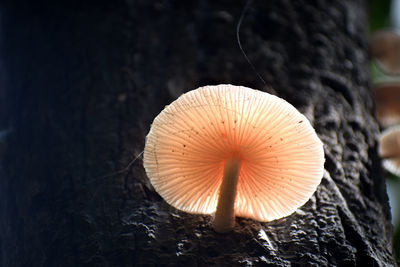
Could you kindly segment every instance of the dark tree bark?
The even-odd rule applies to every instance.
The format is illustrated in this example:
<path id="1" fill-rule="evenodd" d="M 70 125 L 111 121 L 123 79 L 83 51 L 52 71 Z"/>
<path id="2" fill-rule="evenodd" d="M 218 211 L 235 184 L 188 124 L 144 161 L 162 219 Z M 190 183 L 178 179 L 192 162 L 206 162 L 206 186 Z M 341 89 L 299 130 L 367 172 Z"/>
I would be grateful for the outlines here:
<path id="1" fill-rule="evenodd" d="M 392 250 L 392 230 L 384 177 L 377 153 L 378 126 L 373 115 L 374 106 L 369 84 L 365 3 L 360 0 L 332 1 L 255 1 L 250 5 L 241 29 L 241 39 L 246 53 L 267 84 L 263 84 L 241 54 L 236 39 L 236 25 L 247 1 L 144 1 L 123 0 L 85 3 L 16 1 L 1 4 L 0 59 L 0 129 L 12 129 L 3 141 L 7 145 L 1 159 L 0 200 L 0 262 L 2 266 L 259 266 L 395 266 Z M 128 165 L 143 149 L 146 134 L 153 119 L 163 107 L 184 92 L 204 85 L 220 83 L 243 85 L 276 94 L 294 105 L 309 118 L 325 145 L 326 159 L 324 179 L 313 197 L 293 215 L 268 223 L 260 223 L 249 219 L 237 218 L 235 230 L 229 234 L 217 234 L 212 230 L 210 216 L 190 215 L 171 208 L 152 190 L 140 160 Z"/>

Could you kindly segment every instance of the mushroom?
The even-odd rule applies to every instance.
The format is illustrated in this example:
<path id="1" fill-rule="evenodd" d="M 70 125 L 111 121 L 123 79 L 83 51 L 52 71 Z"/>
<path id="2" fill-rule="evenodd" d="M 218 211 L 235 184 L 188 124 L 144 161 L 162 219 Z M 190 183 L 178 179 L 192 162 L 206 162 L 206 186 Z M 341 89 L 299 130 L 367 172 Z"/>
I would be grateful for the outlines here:
<path id="1" fill-rule="evenodd" d="M 384 168 L 395 175 L 400 176 L 400 125 L 395 127 L 389 128 L 382 132 L 380 138 L 379 152 L 381 157 L 383 158 L 383 164 Z"/>
<path id="2" fill-rule="evenodd" d="M 374 90 L 377 107 L 377 117 L 382 126 L 386 127 L 400 123 L 400 81 L 396 82 L 394 81 L 392 82 L 388 82 L 377 85 Z"/>
<path id="3" fill-rule="evenodd" d="M 371 37 L 370 40 L 369 48 L 371 56 L 376 58 L 378 64 L 376 65 L 379 67 L 386 73 L 391 74 L 400 74 L 400 38 L 399 34 L 393 31 L 389 30 L 383 30 L 374 33 Z"/>
<path id="4" fill-rule="evenodd" d="M 270 94 L 241 86 L 225 85 L 199 87 L 182 95 L 168 106 L 155 118 L 147 137 L 144 152 L 144 166 L 151 183 L 164 200 L 175 208 L 189 213 L 204 214 L 215 214 L 213 225 L 215 231 L 223 233 L 231 230 L 234 226 L 236 216 L 251 218 L 262 222 L 275 220 L 289 215 L 308 201 L 321 181 L 324 167 L 324 158 L 323 145 L 308 120 L 288 102 Z"/>

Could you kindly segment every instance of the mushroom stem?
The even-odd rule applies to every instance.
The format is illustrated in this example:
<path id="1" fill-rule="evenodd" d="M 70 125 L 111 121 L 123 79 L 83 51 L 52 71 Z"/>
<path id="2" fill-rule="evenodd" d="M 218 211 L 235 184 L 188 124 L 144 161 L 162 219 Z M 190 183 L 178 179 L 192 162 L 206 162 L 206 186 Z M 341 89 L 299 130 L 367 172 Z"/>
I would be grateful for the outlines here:
<path id="1" fill-rule="evenodd" d="M 235 224 L 235 220 L 234 207 L 235 202 L 238 179 L 240 171 L 241 163 L 240 158 L 234 157 L 229 159 L 225 162 L 223 179 L 221 184 L 220 189 L 219 197 L 216 211 L 213 223 L 214 230 L 220 233 L 224 233 L 228 232 L 232 230 Z"/>

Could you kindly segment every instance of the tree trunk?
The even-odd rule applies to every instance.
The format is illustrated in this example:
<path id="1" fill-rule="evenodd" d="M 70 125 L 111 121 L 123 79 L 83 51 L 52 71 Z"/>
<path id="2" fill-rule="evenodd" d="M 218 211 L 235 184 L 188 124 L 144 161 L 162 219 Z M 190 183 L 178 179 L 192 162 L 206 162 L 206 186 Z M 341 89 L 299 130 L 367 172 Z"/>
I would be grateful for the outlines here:
<path id="1" fill-rule="evenodd" d="M 262 266 L 395 266 L 392 247 L 392 229 L 384 176 L 377 153 L 378 126 L 373 115 L 374 105 L 369 83 L 367 48 L 367 25 L 365 3 L 360 0 L 326 1 L 253 1 L 246 12 L 240 32 L 243 48 L 266 84 L 259 79 L 238 48 L 236 26 L 247 1 L 175 1 L 119 0 L 88 3 L 15 1 L 1 4 L 0 59 L 0 127 L 5 145 L 1 158 L 0 201 L 0 262 L 2 266 Z M 151 187 L 140 160 L 130 163 L 143 149 L 145 138 L 153 119 L 163 107 L 185 92 L 200 86 L 221 83 L 242 85 L 276 94 L 296 106 L 311 121 L 324 144 L 326 159 L 324 178 L 313 197 L 295 213 L 285 218 L 267 223 L 237 217 L 235 230 L 229 234 L 216 234 L 211 227 L 211 216 L 193 215 L 178 211 L 166 204 Z"/>

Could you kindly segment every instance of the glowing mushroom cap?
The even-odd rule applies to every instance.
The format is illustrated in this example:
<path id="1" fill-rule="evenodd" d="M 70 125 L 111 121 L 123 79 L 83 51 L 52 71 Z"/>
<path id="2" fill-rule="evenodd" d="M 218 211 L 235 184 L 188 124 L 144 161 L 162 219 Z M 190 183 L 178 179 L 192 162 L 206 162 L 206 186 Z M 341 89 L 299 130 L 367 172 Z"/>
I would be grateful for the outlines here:
<path id="1" fill-rule="evenodd" d="M 394 174 L 400 176 L 400 126 L 396 126 L 398 127 L 393 127 L 386 130 L 381 134 L 380 139 L 379 154 L 384 158 L 383 162 L 383 166 L 389 171 Z"/>
<path id="2" fill-rule="evenodd" d="M 147 136 L 144 154 L 144 166 L 151 182 L 157 192 L 171 205 L 178 209 L 191 213 L 211 214 L 216 210 L 225 161 L 235 156 L 241 160 L 241 167 L 237 187 L 237 193 L 234 207 L 235 215 L 254 219 L 260 221 L 269 221 L 289 215 L 306 202 L 312 195 L 320 183 L 323 173 L 324 158 L 323 145 L 305 116 L 300 113 L 290 104 L 284 100 L 270 94 L 241 86 L 223 85 L 201 87 L 182 95 L 162 111 L 155 119 Z"/>

